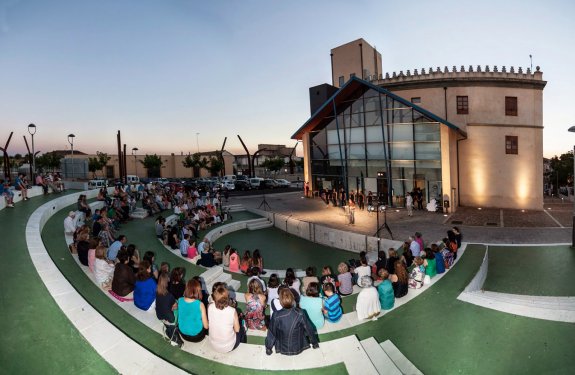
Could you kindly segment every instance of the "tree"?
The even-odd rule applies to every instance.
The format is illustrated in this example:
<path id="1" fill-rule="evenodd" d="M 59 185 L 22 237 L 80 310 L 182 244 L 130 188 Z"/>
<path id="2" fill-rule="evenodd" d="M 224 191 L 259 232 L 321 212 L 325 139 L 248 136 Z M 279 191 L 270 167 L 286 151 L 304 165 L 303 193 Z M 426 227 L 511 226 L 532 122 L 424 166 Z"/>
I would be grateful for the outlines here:
<path id="1" fill-rule="evenodd" d="M 205 157 L 204 157 L 199 160 L 198 165 L 199 170 L 204 169 L 206 169 L 207 171 L 209 164 L 209 160 Z M 199 155 L 198 156 L 199 158 Z"/>
<path id="2" fill-rule="evenodd" d="M 36 164 L 37 168 L 49 170 L 53 171 L 59 168 L 61 160 L 64 156 L 53 152 L 49 152 L 41 155 L 36 158 Z"/>
<path id="3" fill-rule="evenodd" d="M 220 159 L 215 157 L 211 157 L 207 169 L 211 174 L 211 176 L 217 176 L 219 172 L 223 169 L 224 165 L 224 162 Z"/>
<path id="4" fill-rule="evenodd" d="M 558 186 L 573 185 L 573 151 L 571 151 L 558 156 L 560 157 L 555 156 L 550 159 L 550 166 L 553 171 L 550 176 L 550 182 L 557 188 Z"/>
<path id="5" fill-rule="evenodd" d="M 262 167 L 268 169 L 273 172 L 275 172 L 279 171 L 284 167 L 285 163 L 284 159 L 276 156 L 276 157 L 267 159 L 259 165 Z"/>
<path id="6" fill-rule="evenodd" d="M 160 157 L 156 154 L 150 155 L 146 154 L 143 160 L 139 160 L 147 171 L 148 177 L 153 178 L 160 177 L 160 168 L 162 167 L 163 163 Z"/>
<path id="7" fill-rule="evenodd" d="M 107 165 L 107 163 L 110 159 L 106 153 L 101 152 L 97 151 L 97 156 L 92 158 L 91 156 L 89 159 L 89 171 L 93 173 L 94 178 L 96 178 L 96 171 L 101 170 Z"/>

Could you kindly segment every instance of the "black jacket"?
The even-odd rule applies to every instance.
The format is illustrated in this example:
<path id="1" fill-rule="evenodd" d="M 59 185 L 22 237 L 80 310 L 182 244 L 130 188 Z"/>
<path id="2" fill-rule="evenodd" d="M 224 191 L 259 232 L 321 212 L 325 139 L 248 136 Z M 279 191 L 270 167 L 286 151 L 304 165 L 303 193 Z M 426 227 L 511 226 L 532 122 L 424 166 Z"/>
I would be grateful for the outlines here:
<path id="1" fill-rule="evenodd" d="M 276 353 L 288 355 L 297 355 L 310 346 L 310 341 L 314 348 L 318 348 L 318 340 L 312 325 L 305 313 L 300 308 L 293 308 L 280 310 L 273 313 L 265 342 L 266 351 L 269 355 L 274 345 Z"/>

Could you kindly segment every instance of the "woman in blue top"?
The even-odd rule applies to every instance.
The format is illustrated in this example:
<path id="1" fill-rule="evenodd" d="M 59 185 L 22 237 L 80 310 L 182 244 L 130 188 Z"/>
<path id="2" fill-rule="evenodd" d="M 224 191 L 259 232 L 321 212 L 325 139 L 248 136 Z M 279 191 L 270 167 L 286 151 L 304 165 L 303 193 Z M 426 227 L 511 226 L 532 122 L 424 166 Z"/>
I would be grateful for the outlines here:
<path id="1" fill-rule="evenodd" d="M 139 308 L 143 310 L 147 310 L 151 307 L 155 300 L 157 286 L 155 280 L 151 276 L 151 266 L 149 262 L 144 259 L 139 265 L 139 269 L 136 277 L 136 281 L 133 295 L 134 297 L 134 304 Z"/>
<path id="2" fill-rule="evenodd" d="M 384 269 L 380 269 L 378 275 L 383 281 L 379 284 L 377 288 L 381 307 L 384 310 L 389 310 L 393 308 L 395 299 L 394 291 L 392 283 L 389 279 L 389 275 L 388 271 Z"/>
<path id="3" fill-rule="evenodd" d="M 300 296 L 300 309 L 305 310 L 311 322 L 312 322 L 316 329 L 322 328 L 324 326 L 323 305 L 323 300 L 319 296 L 319 282 L 310 282 L 306 290 L 306 296 Z"/>
<path id="4" fill-rule="evenodd" d="M 178 298 L 178 325 L 181 336 L 185 341 L 195 342 L 199 342 L 203 340 L 209 327 L 205 305 L 202 302 L 202 292 L 201 285 L 196 279 L 191 279 L 187 282 L 184 297 Z"/>

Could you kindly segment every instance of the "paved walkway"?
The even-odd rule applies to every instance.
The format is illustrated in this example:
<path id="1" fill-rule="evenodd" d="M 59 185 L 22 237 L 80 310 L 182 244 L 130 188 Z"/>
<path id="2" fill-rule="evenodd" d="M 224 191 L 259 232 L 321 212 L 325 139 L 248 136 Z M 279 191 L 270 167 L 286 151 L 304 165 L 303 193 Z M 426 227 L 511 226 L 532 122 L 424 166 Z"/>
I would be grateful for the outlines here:
<path id="1" fill-rule="evenodd" d="M 388 209 L 386 213 L 387 221 L 395 240 L 404 240 L 416 231 L 421 232 L 426 240 L 441 240 L 452 226 L 458 226 L 462 232 L 464 241 L 472 243 L 503 244 L 530 244 L 571 243 L 573 204 L 567 200 L 553 199 L 546 199 L 543 211 L 484 209 L 460 207 L 456 213 L 449 215 L 424 211 L 414 211 L 413 217 L 408 217 L 405 209 Z M 291 193 L 267 194 L 266 199 L 272 211 L 294 217 L 300 220 L 317 223 L 339 229 L 374 236 L 377 229 L 377 214 L 356 210 L 354 225 L 348 224 L 348 217 L 343 209 L 325 205 L 320 199 L 305 199 L 300 191 Z M 261 205 L 263 196 L 230 197 L 229 204 L 242 204 L 247 207 L 257 208 Z M 390 238 L 389 234 L 382 228 L 379 237 Z M 380 226 L 384 220 L 384 214 L 379 214 Z"/>

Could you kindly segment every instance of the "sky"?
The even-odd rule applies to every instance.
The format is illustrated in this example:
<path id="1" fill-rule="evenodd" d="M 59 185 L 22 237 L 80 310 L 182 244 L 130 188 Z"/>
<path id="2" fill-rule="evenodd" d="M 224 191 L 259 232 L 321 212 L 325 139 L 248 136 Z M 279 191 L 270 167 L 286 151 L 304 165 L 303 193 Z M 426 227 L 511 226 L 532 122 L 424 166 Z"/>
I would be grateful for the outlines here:
<path id="1" fill-rule="evenodd" d="M 573 150 L 575 134 L 566 132 L 575 122 L 572 111 L 575 82 L 573 63 L 575 59 L 575 1 L 529 1 L 367 1 L 252 0 L 234 1 L 146 0 L 0 0 L 0 146 L 4 146 L 11 131 L 15 133 L 8 149 L 10 155 L 26 152 L 23 136 L 29 137 L 28 124 L 36 124 L 35 150 L 43 152 L 70 148 L 66 135 L 74 133 L 74 149 L 89 153 L 102 152 L 117 153 L 116 134 L 119 129 L 128 151 L 137 146 L 139 154 L 189 153 L 219 149 L 227 136 L 226 150 L 244 154 L 238 134 L 253 153 L 261 143 L 295 145 L 290 136 L 310 117 L 308 87 L 331 82 L 329 49 L 362 37 L 382 54 L 383 72 L 434 67 L 480 65 L 530 67 L 529 55 L 533 55 L 533 67 L 540 66 L 547 84 L 544 93 L 544 156 L 549 157 Z"/>

